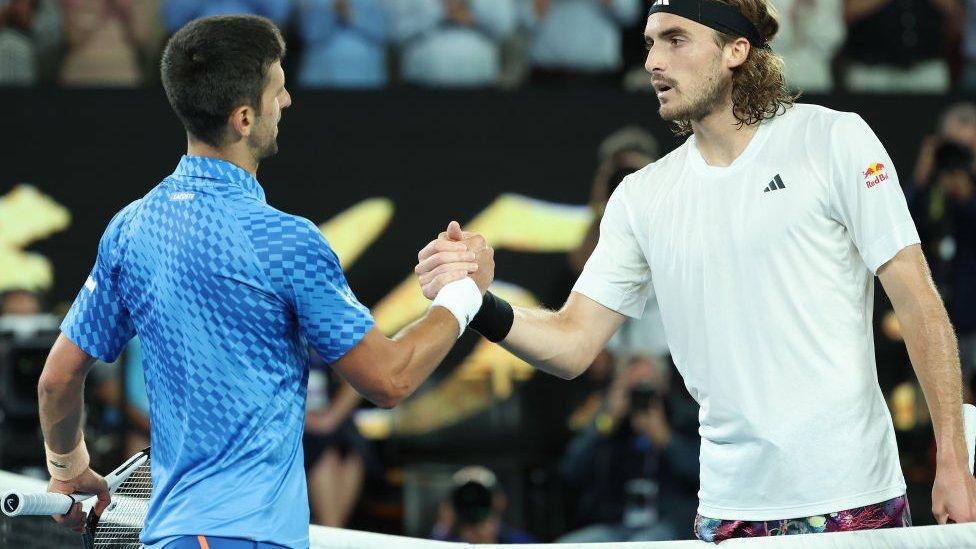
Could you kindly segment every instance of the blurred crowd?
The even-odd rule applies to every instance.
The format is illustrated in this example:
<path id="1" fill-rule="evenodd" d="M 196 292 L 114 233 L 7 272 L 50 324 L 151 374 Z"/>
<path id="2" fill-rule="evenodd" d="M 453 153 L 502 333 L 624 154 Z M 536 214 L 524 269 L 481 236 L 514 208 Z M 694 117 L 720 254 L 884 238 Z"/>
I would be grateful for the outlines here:
<path id="1" fill-rule="evenodd" d="M 0 86 L 27 86 L 52 83 L 74 87 L 132 87 L 152 85 L 157 79 L 157 65 L 166 37 L 195 17 L 246 12 L 269 17 L 286 32 L 290 50 L 286 68 L 298 86 L 315 88 L 374 89 L 396 86 L 475 88 L 600 84 L 631 90 L 651 90 L 642 69 L 644 54 L 642 29 L 650 0 L 0 0 Z M 789 85 L 810 93 L 841 91 L 876 93 L 944 93 L 951 90 L 976 91 L 976 0 L 770 0 L 780 14 L 780 31 L 771 45 L 785 60 Z"/>

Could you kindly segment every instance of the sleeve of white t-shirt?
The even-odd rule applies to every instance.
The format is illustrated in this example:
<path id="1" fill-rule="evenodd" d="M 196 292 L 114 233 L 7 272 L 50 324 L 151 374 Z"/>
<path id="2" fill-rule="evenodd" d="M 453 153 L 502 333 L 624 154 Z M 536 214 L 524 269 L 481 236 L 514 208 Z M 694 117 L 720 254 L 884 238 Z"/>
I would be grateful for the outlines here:
<path id="1" fill-rule="evenodd" d="M 628 185 L 633 176 L 629 176 L 618 187 L 611 197 L 601 220 L 599 240 L 573 290 L 615 311 L 633 318 L 641 318 L 649 294 L 652 288 L 650 268 L 633 230 L 632 218 L 626 199 Z"/>
<path id="2" fill-rule="evenodd" d="M 833 124 L 830 134 L 831 164 L 828 189 L 830 216 L 844 225 L 867 267 L 876 274 L 878 269 L 905 247 L 920 242 L 916 227 L 912 219 L 893 163 L 877 137 L 864 120 L 855 113 L 843 113 Z"/>

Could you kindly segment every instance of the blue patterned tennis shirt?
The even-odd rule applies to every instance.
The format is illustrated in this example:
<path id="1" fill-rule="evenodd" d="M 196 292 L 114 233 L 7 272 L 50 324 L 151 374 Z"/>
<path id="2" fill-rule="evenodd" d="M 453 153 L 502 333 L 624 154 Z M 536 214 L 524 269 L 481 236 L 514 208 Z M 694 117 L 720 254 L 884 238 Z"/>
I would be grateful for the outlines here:
<path id="1" fill-rule="evenodd" d="M 153 492 L 141 541 L 148 547 L 161 547 L 175 536 L 204 535 L 244 538 L 292 547 L 308 547 L 309 513 L 301 447 L 308 371 L 308 344 L 327 362 L 334 362 L 361 340 L 374 324 L 368 310 L 356 300 L 346 281 L 335 254 L 313 222 L 268 207 L 262 187 L 250 173 L 226 161 L 185 155 L 172 175 L 114 216 L 101 239 L 95 266 L 61 326 L 65 336 L 90 355 L 111 363 L 136 333 L 142 342 L 151 421 Z"/>

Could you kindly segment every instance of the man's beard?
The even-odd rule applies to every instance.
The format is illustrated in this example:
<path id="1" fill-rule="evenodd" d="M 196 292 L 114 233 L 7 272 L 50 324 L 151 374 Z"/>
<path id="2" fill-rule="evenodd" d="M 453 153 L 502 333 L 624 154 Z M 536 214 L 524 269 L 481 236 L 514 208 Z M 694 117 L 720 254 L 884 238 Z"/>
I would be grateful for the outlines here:
<path id="1" fill-rule="evenodd" d="M 670 122 L 685 122 L 700 121 L 717 110 L 724 108 L 731 85 L 731 80 L 726 81 L 718 77 L 712 75 L 703 82 L 700 93 L 690 99 L 688 104 L 672 112 L 666 112 L 663 104 L 659 112 L 663 119 Z"/>
<path id="2" fill-rule="evenodd" d="M 278 152 L 278 147 L 274 130 L 274 125 L 265 132 L 257 132 L 248 138 L 249 141 L 248 146 L 255 161 L 259 162 L 264 159 L 274 155 Z"/>

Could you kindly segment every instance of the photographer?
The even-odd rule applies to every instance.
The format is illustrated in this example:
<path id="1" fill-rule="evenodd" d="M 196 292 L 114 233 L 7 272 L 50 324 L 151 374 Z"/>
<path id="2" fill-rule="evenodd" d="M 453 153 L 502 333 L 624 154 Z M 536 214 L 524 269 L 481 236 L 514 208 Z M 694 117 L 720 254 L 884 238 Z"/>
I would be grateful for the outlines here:
<path id="1" fill-rule="evenodd" d="M 932 264 L 933 274 L 946 302 L 949 315 L 957 333 L 963 376 L 966 380 L 976 374 L 976 194 L 974 190 L 974 155 L 970 144 L 951 139 L 945 139 L 933 146 L 931 174 L 928 179 L 915 187 L 909 194 L 909 203 L 923 239 L 923 246 Z"/>
<path id="2" fill-rule="evenodd" d="M 560 466 L 564 479 L 581 493 L 578 503 L 577 522 L 590 525 L 565 535 L 558 542 L 575 543 L 627 541 L 659 541 L 687 537 L 687 523 L 695 516 L 698 475 L 699 438 L 696 432 L 696 412 L 689 396 L 669 391 L 667 380 L 654 360 L 637 356 L 617 374 L 608 391 L 602 410 L 589 427 L 572 440 Z"/>
<path id="3" fill-rule="evenodd" d="M 524 544 L 535 543 L 535 538 L 529 534 L 514 528 L 504 522 L 503 518 L 507 504 L 507 497 L 496 476 L 491 470 L 480 466 L 470 466 L 457 471 L 453 477 L 453 487 L 447 500 L 442 503 L 437 522 L 434 526 L 431 538 L 436 540 L 477 544 Z"/>

